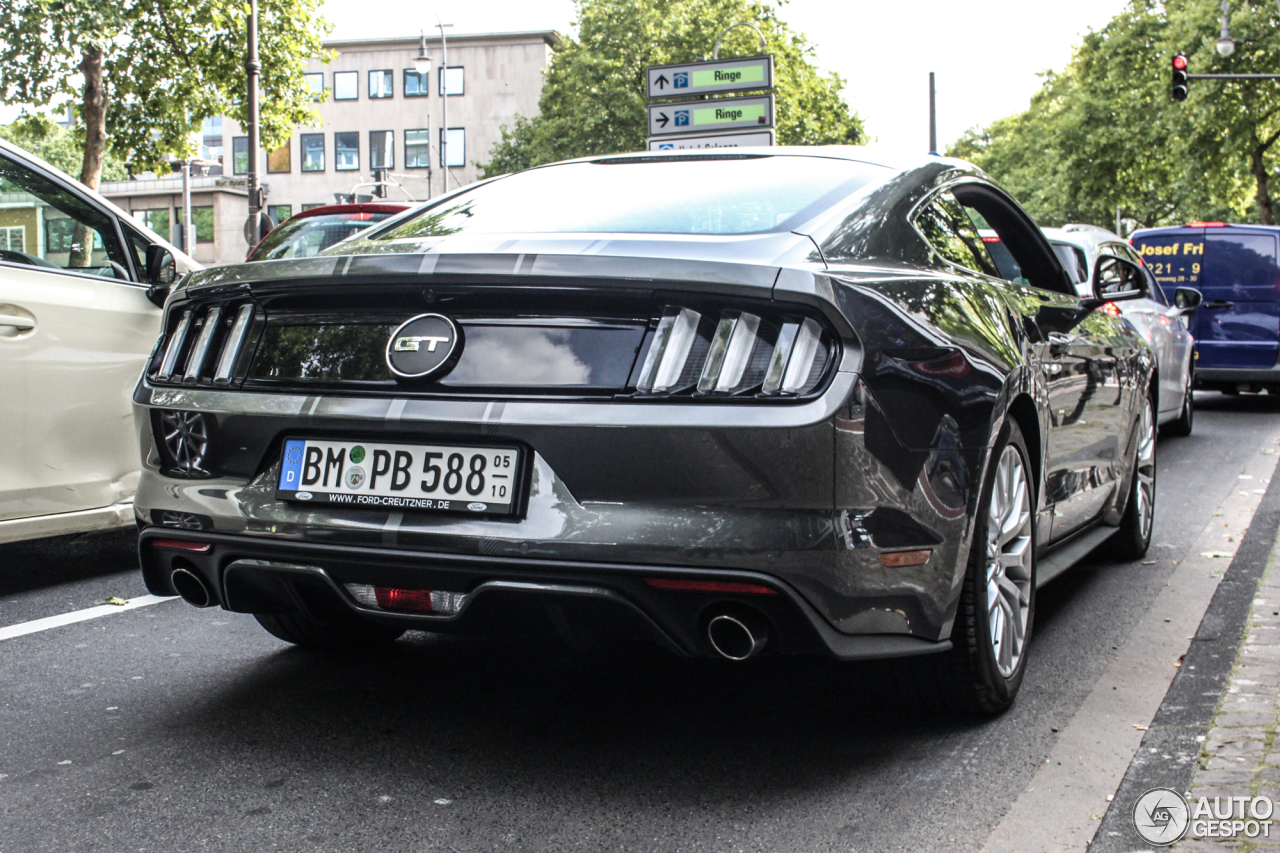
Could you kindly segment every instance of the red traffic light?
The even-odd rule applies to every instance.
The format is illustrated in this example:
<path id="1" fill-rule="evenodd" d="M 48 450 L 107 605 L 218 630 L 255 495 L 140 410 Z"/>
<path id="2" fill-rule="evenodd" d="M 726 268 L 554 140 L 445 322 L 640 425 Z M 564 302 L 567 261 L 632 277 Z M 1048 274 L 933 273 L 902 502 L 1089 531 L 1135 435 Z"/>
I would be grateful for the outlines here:
<path id="1" fill-rule="evenodd" d="M 1185 70 L 1188 65 L 1188 61 L 1186 55 L 1178 54 L 1173 57 L 1172 62 L 1173 68 L 1177 70 Z"/>

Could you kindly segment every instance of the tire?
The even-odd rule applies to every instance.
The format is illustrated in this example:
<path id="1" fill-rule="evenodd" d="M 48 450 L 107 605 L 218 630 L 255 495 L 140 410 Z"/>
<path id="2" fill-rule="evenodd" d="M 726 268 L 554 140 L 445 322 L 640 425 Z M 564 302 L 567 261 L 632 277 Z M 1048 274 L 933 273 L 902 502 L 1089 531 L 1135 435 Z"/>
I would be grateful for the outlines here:
<path id="1" fill-rule="evenodd" d="M 1155 408 L 1149 395 L 1138 426 L 1139 433 L 1131 478 L 1131 487 L 1119 529 L 1108 541 L 1108 550 L 1118 558 L 1131 561 L 1144 556 L 1149 548 L 1154 520 L 1156 472 Z"/>
<path id="2" fill-rule="evenodd" d="M 908 668 L 912 699 L 952 714 L 993 715 L 1007 710 L 1014 702 L 1023 678 L 1034 619 L 1035 589 L 1035 490 L 1025 441 L 1017 425 L 1010 421 L 994 452 L 974 524 L 974 537 L 951 639 L 954 648 L 944 654 L 921 658 Z M 993 529 L 992 520 L 1003 517 L 1006 522 Z"/>
<path id="3" fill-rule="evenodd" d="M 1184 394 L 1183 406 L 1178 418 L 1164 425 L 1160 430 L 1164 435 L 1172 437 L 1185 437 L 1192 434 L 1194 420 L 1193 377 L 1189 375 Z"/>
<path id="4" fill-rule="evenodd" d="M 340 621 L 320 621 L 301 611 L 291 611 L 285 613 L 255 614 L 255 618 L 263 628 L 277 638 L 300 647 L 333 652 L 370 652 L 388 646 L 404 633 L 404 629 L 366 622 L 353 618 L 344 619 Z"/>

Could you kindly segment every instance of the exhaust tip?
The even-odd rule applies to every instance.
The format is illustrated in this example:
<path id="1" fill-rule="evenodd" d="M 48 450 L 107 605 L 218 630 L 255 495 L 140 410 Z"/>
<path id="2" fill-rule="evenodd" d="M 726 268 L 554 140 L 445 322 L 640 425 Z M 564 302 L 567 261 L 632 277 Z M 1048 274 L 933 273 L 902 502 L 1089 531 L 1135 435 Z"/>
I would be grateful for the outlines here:
<path id="1" fill-rule="evenodd" d="M 184 568 L 176 568 L 171 574 L 171 582 L 178 595 L 187 603 L 195 607 L 202 608 L 213 606 L 215 602 L 212 592 L 204 579 L 197 574 Z"/>
<path id="2" fill-rule="evenodd" d="M 745 661 L 762 651 L 767 642 L 768 636 L 767 630 L 761 626 L 752 627 L 735 616 L 721 614 L 712 618 L 708 624 L 706 634 L 709 643 L 714 650 L 724 658 L 736 661 Z"/>

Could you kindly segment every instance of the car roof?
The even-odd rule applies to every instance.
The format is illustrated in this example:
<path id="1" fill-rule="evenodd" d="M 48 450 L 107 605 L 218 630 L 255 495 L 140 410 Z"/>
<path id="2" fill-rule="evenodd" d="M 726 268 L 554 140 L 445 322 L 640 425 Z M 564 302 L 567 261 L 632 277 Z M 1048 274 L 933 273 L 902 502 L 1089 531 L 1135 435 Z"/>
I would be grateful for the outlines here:
<path id="1" fill-rule="evenodd" d="M 717 159 L 734 159 L 746 156 L 805 157 L 849 160 L 900 170 L 908 169 L 931 163 L 944 162 L 971 170 L 976 167 L 966 161 L 929 154 L 921 154 L 898 147 L 877 144 L 862 146 L 843 145 L 743 147 L 708 149 L 688 149 L 665 151 L 636 152 L 591 156 L 556 162 L 533 168 L 544 168 L 572 163 L 613 161 L 618 160 L 637 162 L 660 162 L 664 160 Z"/>

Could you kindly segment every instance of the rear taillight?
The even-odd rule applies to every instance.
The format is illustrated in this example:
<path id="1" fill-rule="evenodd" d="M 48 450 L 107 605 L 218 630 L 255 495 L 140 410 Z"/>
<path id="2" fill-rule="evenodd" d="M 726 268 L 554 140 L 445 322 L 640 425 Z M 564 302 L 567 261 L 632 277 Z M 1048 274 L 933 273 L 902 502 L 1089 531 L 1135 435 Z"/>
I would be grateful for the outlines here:
<path id="1" fill-rule="evenodd" d="M 753 393 L 766 397 L 800 396 L 813 392 L 820 385 L 832 354 L 832 340 L 815 319 L 802 317 L 765 318 L 749 311 L 725 310 L 709 316 L 687 307 L 669 306 L 662 313 L 644 357 L 636 386 L 637 393 L 647 396 L 690 393 L 702 396 L 729 396 Z"/>
<path id="2" fill-rule="evenodd" d="M 255 307 L 252 303 L 238 302 L 182 309 L 172 331 L 164 341 L 160 356 L 153 364 L 149 377 L 161 383 L 228 385 L 237 379 L 237 369 L 242 367 L 241 358 L 255 323 Z"/>
<path id="3" fill-rule="evenodd" d="M 467 596 L 463 593 L 434 590 L 394 588 L 353 583 L 346 583 L 345 587 L 355 600 L 363 606 L 379 610 L 448 616 L 456 614 L 462 607 Z"/>

